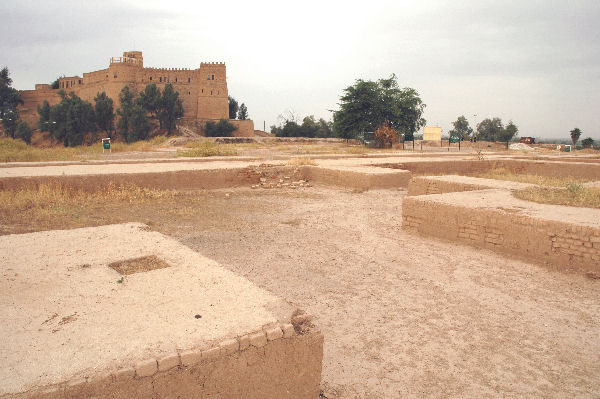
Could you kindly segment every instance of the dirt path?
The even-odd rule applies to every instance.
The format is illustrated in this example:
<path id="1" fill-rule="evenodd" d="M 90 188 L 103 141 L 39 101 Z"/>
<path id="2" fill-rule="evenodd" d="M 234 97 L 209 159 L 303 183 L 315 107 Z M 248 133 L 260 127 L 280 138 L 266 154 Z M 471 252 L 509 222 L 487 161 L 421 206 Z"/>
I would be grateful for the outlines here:
<path id="1" fill-rule="evenodd" d="M 404 191 L 381 190 L 361 193 L 317 188 L 307 191 L 311 195 L 275 194 L 254 195 L 249 189 L 231 193 L 227 200 L 234 216 L 227 222 L 202 225 L 168 224 L 162 227 L 189 246 L 315 315 L 326 337 L 323 379 L 325 397 L 331 398 L 434 397 L 597 397 L 600 393 L 600 282 L 580 275 L 552 272 L 540 266 L 505 258 L 490 252 L 408 235 L 401 230 L 401 201 Z"/>

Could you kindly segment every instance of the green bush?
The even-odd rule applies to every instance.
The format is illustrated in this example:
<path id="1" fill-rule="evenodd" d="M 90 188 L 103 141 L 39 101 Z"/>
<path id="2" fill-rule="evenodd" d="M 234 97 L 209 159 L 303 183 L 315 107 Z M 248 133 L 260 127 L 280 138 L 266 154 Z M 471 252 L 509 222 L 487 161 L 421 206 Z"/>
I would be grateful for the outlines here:
<path id="1" fill-rule="evenodd" d="M 207 122 L 205 126 L 205 133 L 206 137 L 231 137 L 233 132 L 238 128 L 229 122 L 225 119 L 220 119 L 218 123 L 212 122 Z"/>

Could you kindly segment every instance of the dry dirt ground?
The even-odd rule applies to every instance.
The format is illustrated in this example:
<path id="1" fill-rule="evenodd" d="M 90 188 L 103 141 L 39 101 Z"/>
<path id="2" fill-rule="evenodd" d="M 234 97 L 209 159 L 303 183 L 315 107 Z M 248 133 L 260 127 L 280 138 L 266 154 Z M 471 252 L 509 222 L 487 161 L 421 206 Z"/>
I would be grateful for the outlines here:
<path id="1" fill-rule="evenodd" d="M 441 398 L 600 397 L 600 280 L 579 274 L 553 271 L 545 267 L 482 250 L 404 233 L 401 227 L 402 190 L 353 191 L 318 187 L 291 190 L 262 190 L 240 189 L 186 192 L 176 201 L 146 203 L 142 206 L 115 206 L 104 209 L 81 209 L 72 214 L 38 223 L 41 228 L 62 228 L 137 220 L 173 237 L 197 251 L 312 314 L 325 335 L 322 385 L 325 398 Z M 30 231 L 35 227 L 4 219 L 2 233 Z"/>

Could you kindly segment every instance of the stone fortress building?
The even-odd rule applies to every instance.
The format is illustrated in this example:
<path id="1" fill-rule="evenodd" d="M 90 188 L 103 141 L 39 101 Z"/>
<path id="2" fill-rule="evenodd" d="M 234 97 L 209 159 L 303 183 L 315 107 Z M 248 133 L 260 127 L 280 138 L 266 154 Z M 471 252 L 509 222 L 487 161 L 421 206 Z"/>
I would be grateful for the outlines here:
<path id="1" fill-rule="evenodd" d="M 104 92 L 113 99 L 115 111 L 119 106 L 119 94 L 124 86 L 128 86 L 135 96 L 144 90 L 146 85 L 154 83 L 162 91 L 166 84 L 170 83 L 183 101 L 184 115 L 179 124 L 195 131 L 202 131 L 206 122 L 229 118 L 227 77 L 225 64 L 220 62 L 202 63 L 198 69 L 180 68 L 144 68 L 142 51 L 127 51 L 120 57 L 111 57 L 108 69 L 85 73 L 82 77 L 76 76 L 59 78 L 59 89 L 52 89 L 49 84 L 35 84 L 35 90 L 25 90 L 20 92 L 24 103 L 20 108 L 21 118 L 31 126 L 37 126 L 38 117 L 37 109 L 46 99 L 51 106 L 61 101 L 59 91 L 72 92 L 86 101 L 94 103 L 94 97 L 99 93 Z M 252 136 L 254 132 L 253 122 L 249 120 L 241 121 L 231 120 L 238 128 L 234 136 Z"/>

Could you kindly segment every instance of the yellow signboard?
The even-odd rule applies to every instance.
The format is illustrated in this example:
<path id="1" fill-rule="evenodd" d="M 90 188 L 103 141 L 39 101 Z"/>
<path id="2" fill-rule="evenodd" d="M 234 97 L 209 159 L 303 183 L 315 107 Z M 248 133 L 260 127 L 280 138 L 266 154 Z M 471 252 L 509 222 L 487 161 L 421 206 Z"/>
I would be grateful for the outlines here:
<path id="1" fill-rule="evenodd" d="M 423 140 L 426 141 L 440 141 L 441 139 L 442 133 L 442 129 L 441 127 L 431 126 L 427 126 L 423 127 Z"/>

